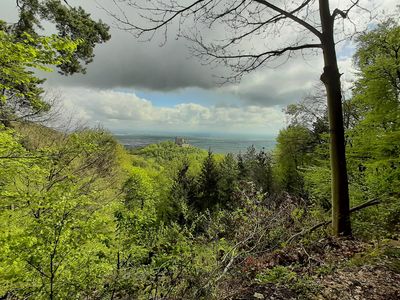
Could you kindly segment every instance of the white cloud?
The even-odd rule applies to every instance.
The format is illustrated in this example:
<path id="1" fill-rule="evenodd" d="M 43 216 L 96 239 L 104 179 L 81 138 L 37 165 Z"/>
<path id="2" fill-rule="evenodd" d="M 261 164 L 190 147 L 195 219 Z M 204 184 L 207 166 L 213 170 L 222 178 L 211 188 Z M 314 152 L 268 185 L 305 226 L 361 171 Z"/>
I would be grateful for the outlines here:
<path id="1" fill-rule="evenodd" d="M 283 125 L 284 114 L 279 107 L 265 107 L 257 106 L 237 107 L 205 106 L 193 103 L 183 103 L 170 107 L 162 107 L 154 106 L 151 101 L 139 97 L 132 93 L 125 93 L 112 90 L 102 90 L 82 88 L 66 88 L 62 90 L 65 106 L 68 111 L 83 117 L 91 125 L 101 124 L 110 129 L 141 130 L 150 130 L 163 131 L 167 130 L 186 131 L 198 131 L 244 133 L 248 132 L 270 134 L 275 134 Z"/>

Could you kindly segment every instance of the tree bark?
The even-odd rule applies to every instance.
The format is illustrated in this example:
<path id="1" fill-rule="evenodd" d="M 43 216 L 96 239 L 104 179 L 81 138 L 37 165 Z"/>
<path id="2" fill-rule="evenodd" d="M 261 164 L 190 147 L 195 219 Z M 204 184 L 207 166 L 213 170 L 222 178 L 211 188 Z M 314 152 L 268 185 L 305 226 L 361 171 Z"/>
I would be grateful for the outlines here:
<path id="1" fill-rule="evenodd" d="M 327 94 L 328 113 L 330 130 L 330 145 L 331 167 L 332 180 L 331 184 L 332 202 L 332 218 L 333 234 L 337 236 L 340 235 L 351 235 L 351 227 L 350 220 L 348 182 L 345 152 L 345 144 L 342 105 L 342 99 L 340 79 L 340 74 L 338 68 L 336 55 L 333 29 L 334 27 L 334 19 L 330 13 L 329 4 L 329 0 L 319 0 L 321 24 L 322 26 L 322 43 L 324 62 L 324 70 L 321 79 L 325 86 Z"/>

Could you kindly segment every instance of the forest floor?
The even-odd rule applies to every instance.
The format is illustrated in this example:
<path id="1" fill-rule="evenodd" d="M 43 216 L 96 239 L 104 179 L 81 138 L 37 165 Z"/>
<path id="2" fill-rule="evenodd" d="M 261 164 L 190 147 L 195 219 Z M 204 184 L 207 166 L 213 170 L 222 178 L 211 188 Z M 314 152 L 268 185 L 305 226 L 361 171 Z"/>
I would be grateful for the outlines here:
<path id="1" fill-rule="evenodd" d="M 400 241 L 390 240 L 375 244 L 355 240 L 331 238 L 326 238 L 307 245 L 300 244 L 286 247 L 280 250 L 254 257 L 245 258 L 235 269 L 230 278 L 221 283 L 219 299 L 273 299 L 277 300 L 302 299 L 336 299 L 345 300 L 349 299 L 394 300 L 400 299 Z"/>

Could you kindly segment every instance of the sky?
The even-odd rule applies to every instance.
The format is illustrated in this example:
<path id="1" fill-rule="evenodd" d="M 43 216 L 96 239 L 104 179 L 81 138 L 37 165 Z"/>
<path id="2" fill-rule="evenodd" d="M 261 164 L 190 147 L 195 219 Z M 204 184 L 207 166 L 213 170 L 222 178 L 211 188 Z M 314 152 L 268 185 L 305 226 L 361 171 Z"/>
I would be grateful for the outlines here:
<path id="1" fill-rule="evenodd" d="M 139 40 L 127 31 L 120 30 L 112 17 L 101 8 L 119 12 L 111 0 L 68 0 L 70 5 L 83 7 L 96 19 L 100 18 L 111 27 L 112 40 L 96 47 L 94 61 L 87 66 L 87 75 L 78 74 L 66 77 L 55 72 L 42 75 L 47 78 L 45 88 L 51 93 L 59 95 L 64 107 L 64 114 L 80 120 L 90 126 L 102 126 L 114 132 L 123 133 L 191 133 L 240 134 L 274 136 L 287 124 L 283 110 L 289 103 L 295 103 L 311 92 L 318 82 L 323 65 L 321 52 L 294 56 L 286 62 L 279 61 L 248 74 L 240 82 L 221 84 L 219 78 L 229 76 L 231 71 L 222 65 L 208 65 L 191 54 L 190 50 L 191 42 L 182 38 L 176 38 L 176 27 L 173 23 L 170 29 L 167 42 L 161 46 L 163 35 L 157 35 L 150 41 Z M 355 47 L 353 41 L 345 40 L 337 45 L 337 50 L 339 66 L 345 88 L 350 86 L 355 77 L 351 59 Z M 278 35 L 257 37 L 244 47 L 260 48 L 283 43 L 297 32 L 295 28 L 284 28 Z M 0 0 L 0 18 L 10 23 L 16 20 L 16 0 Z M 380 12 L 393 12 L 398 0 L 383 0 L 379 1 L 361 0 L 359 3 Z M 354 10 L 358 30 L 365 29 L 369 22 L 359 17 L 366 12 Z M 350 0 L 330 0 L 331 7 L 346 8 Z M 127 16 L 136 21 L 137 13 L 133 7 L 122 6 Z M 217 27 L 216 32 L 206 33 L 207 37 L 212 38 L 226 34 L 226 28 Z M 346 31 L 352 31 L 354 27 L 344 24 Z"/>

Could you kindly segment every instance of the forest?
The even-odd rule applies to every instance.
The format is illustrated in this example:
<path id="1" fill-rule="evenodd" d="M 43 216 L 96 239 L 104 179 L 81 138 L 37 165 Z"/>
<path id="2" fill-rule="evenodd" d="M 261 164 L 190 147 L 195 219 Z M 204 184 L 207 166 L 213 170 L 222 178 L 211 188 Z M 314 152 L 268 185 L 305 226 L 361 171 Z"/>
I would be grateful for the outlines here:
<path id="1" fill-rule="evenodd" d="M 329 113 L 324 89 L 319 84 L 305 97 L 285 108 L 288 125 L 279 131 L 273 151 L 251 147 L 241 154 L 219 154 L 193 147 L 181 147 L 170 141 L 133 149 L 124 148 L 107 129 L 83 127 L 67 130 L 54 129 L 45 124 L 52 110 L 41 85 L 44 81 L 33 70 L 51 71 L 49 65 L 68 75 L 85 71 L 85 64 L 92 62 L 94 46 L 110 39 L 107 24 L 94 21 L 82 10 L 63 6 L 57 1 L 48 1 L 46 6 L 36 5 L 21 13 L 18 26 L 10 26 L 5 22 L 0 23 L 0 220 L 0 299 L 394 299 L 400 299 L 400 28 L 397 20 L 389 19 L 357 35 L 353 63 L 358 75 L 342 103 L 350 203 L 351 236 L 332 235 L 332 217 Z M 39 25 L 44 15 L 56 22 L 64 35 L 41 36 L 32 25 Z M 72 21 L 84 17 L 87 23 Z M 20 1 L 27 5 L 36 1 Z"/>

